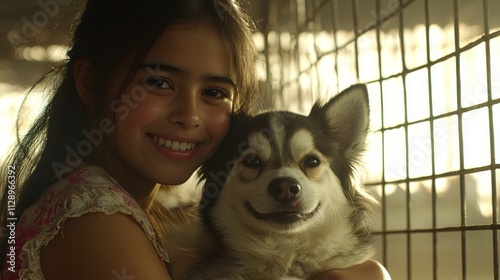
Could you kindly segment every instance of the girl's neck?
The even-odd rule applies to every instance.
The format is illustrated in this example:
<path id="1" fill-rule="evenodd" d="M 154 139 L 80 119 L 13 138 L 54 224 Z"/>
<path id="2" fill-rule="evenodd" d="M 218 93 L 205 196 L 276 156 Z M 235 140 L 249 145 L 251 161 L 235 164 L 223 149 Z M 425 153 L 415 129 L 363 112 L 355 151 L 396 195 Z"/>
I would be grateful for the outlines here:
<path id="1" fill-rule="evenodd" d="M 118 162 L 115 160 L 110 160 L 99 163 L 93 162 L 94 165 L 102 166 L 111 177 L 135 199 L 141 206 L 148 207 L 156 196 L 159 185 L 153 181 L 149 180 L 137 171 L 122 162 Z"/>
<path id="2" fill-rule="evenodd" d="M 134 170 L 130 170 L 127 168 L 125 168 L 114 166 L 114 168 L 108 168 L 110 174 L 140 205 L 149 205 L 154 198 L 156 194 L 157 184 L 146 179 L 140 174 L 139 174 Z"/>

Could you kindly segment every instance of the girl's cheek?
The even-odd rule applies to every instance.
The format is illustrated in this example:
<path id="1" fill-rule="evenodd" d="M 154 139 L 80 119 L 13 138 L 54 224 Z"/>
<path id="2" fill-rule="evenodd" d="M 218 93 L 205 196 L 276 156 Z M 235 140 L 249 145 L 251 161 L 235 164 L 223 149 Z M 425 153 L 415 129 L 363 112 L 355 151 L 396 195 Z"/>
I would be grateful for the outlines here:
<path id="1" fill-rule="evenodd" d="M 148 120 L 152 114 L 153 115 L 158 114 L 161 108 L 157 104 L 149 102 L 146 100 L 128 101 L 124 102 L 121 100 L 115 103 L 112 107 L 112 111 L 115 115 L 115 120 L 122 122 L 142 122 Z"/>
<path id="2" fill-rule="evenodd" d="M 226 135 L 229 129 L 230 123 L 230 112 L 226 108 L 222 109 L 216 110 L 209 114 L 207 120 L 207 126 L 210 130 L 212 135 L 213 140 L 220 143 Z"/>

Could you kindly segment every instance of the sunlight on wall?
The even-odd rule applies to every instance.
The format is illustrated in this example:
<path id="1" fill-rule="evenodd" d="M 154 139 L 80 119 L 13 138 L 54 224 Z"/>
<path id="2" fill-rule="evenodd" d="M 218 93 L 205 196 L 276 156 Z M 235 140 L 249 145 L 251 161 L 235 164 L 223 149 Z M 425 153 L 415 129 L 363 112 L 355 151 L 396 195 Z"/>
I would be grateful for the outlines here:
<path id="1" fill-rule="evenodd" d="M 8 83 L 4 78 L 0 76 L 0 124 L 7 132 L 0 140 L 0 161 L 6 158 L 8 152 L 16 142 L 17 133 L 16 122 L 19 116 L 19 125 L 20 131 L 19 135 L 23 135 L 30 124 L 43 108 L 44 101 L 42 93 L 32 92 L 26 97 L 27 89 Z M 18 60 L 41 62 L 55 62 L 60 61 L 66 58 L 67 46 L 54 44 L 56 45 L 43 46 L 37 45 L 31 46 L 21 45 L 14 50 L 15 56 Z M 20 110 L 22 104 L 22 110 Z"/>
<path id="2" fill-rule="evenodd" d="M 16 142 L 16 137 L 17 133 L 16 124 L 18 116 L 20 116 L 19 125 L 20 128 L 19 135 L 23 135 L 30 124 L 41 111 L 43 108 L 44 101 L 41 93 L 31 93 L 24 103 L 26 95 L 25 89 L 12 85 L 4 83 L 0 83 L 0 104 L 0 126 L 8 133 L 3 133 L 4 137 L 0 138 L 0 159 L 5 159 L 9 151 Z M 23 104 L 22 110 L 20 113 L 21 104 Z"/>
<path id="3" fill-rule="evenodd" d="M 66 58 L 66 53 L 68 49 L 67 46 L 61 45 L 52 45 L 45 47 L 39 45 L 31 46 L 22 45 L 15 49 L 15 54 L 18 59 L 29 61 L 53 61 L 53 62 L 62 60 Z"/>

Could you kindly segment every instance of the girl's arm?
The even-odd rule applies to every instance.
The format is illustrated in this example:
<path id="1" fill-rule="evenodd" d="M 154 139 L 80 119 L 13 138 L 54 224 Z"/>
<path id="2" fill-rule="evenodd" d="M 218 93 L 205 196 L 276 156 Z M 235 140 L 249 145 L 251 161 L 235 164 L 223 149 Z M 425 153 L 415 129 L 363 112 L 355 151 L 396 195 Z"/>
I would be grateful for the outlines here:
<path id="1" fill-rule="evenodd" d="M 349 268 L 338 270 L 332 270 L 322 273 L 314 278 L 312 280 L 356 280 L 360 279 L 367 280 L 391 280 L 390 276 L 385 268 L 379 263 L 375 261 L 368 261 L 366 262 Z"/>
<path id="2" fill-rule="evenodd" d="M 59 233 L 41 252 L 41 263 L 44 276 L 46 280 L 63 279 L 92 279 L 96 280 L 125 279 L 135 279 L 166 280 L 171 279 L 167 270 L 147 236 L 135 220 L 124 214 L 107 215 L 99 213 L 89 213 L 76 218 L 71 218 L 65 221 Z"/>

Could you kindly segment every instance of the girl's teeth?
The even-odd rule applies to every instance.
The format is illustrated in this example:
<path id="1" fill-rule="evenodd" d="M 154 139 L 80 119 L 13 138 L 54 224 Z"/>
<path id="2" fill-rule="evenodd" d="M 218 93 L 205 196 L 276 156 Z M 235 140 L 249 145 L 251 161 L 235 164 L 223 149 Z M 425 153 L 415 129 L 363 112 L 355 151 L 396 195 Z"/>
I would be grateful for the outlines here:
<path id="1" fill-rule="evenodd" d="M 173 141 L 171 146 L 170 148 L 174 150 L 180 150 L 180 142 L 176 141 Z"/>
<path id="2" fill-rule="evenodd" d="M 182 142 L 180 145 L 180 150 L 186 150 L 187 148 L 187 143 L 186 142 Z"/>
<path id="3" fill-rule="evenodd" d="M 174 141 L 155 136 L 153 136 L 153 140 L 160 145 L 164 146 L 164 147 L 172 149 L 178 151 L 185 151 L 193 149 L 195 145 L 195 143 L 191 143 L 185 142 Z"/>

